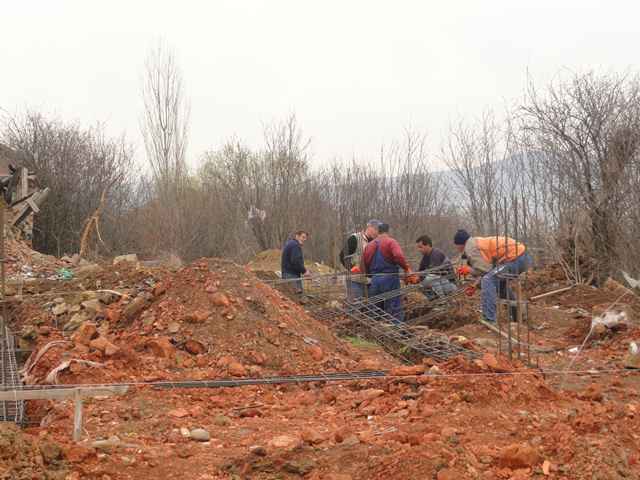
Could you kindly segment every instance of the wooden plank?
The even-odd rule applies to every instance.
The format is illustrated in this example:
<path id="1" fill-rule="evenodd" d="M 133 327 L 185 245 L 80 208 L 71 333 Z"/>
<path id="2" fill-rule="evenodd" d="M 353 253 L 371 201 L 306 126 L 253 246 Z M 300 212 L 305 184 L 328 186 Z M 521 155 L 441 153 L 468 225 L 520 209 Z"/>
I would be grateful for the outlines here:
<path id="1" fill-rule="evenodd" d="M 83 399 L 79 393 L 78 389 L 75 389 L 74 402 L 74 417 L 73 440 L 77 442 L 81 441 L 82 435 L 83 411 L 82 412 L 83 403 Z"/>
<path id="2" fill-rule="evenodd" d="M 23 198 L 27 196 L 28 194 L 29 189 L 28 185 L 29 173 L 27 168 L 23 166 L 20 170 L 20 191 L 18 195 L 18 198 Z"/>
<path id="3" fill-rule="evenodd" d="M 575 287 L 575 285 L 571 285 L 571 286 L 566 287 L 555 290 L 538 295 L 535 296 L 530 298 L 530 301 L 534 301 L 551 296 L 565 292 Z"/>
<path id="4" fill-rule="evenodd" d="M 40 210 L 38 207 L 38 206 L 32 198 L 28 198 L 26 201 L 26 202 L 30 207 L 34 214 L 35 213 L 36 214 L 40 212 Z"/>
<path id="5" fill-rule="evenodd" d="M 491 322 L 486 321 L 479 318 L 480 323 L 492 331 L 502 336 L 503 338 L 508 339 L 507 333 L 499 331 L 496 325 Z M 549 353 L 565 349 L 565 347 L 561 347 L 555 348 L 556 347 L 543 348 L 534 346 L 529 344 L 530 349 L 539 353 Z M 525 346 L 528 344 L 521 342 L 516 341 L 513 343 L 521 343 Z"/>
<path id="6" fill-rule="evenodd" d="M 56 387 L 41 389 L 21 389 L 0 391 L 0 401 L 42 400 L 60 400 L 74 398 L 78 395 L 82 398 L 87 397 L 122 395 L 128 391 L 128 386 L 105 386 L 103 387 L 92 387 L 64 388 Z"/>

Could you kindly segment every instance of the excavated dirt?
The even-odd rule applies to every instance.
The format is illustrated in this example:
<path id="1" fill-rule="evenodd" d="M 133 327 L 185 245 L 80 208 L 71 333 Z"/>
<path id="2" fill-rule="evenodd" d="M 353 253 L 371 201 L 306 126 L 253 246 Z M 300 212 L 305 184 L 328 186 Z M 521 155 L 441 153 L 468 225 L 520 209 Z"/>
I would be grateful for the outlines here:
<path id="1" fill-rule="evenodd" d="M 341 385 L 276 387 L 158 392 L 140 388 L 122 400 L 109 399 L 87 405 L 87 429 L 91 438 L 116 436 L 127 443 L 106 453 L 91 447 L 89 443 L 67 447 L 67 457 L 75 459 L 73 469 L 83 478 L 172 478 L 178 474 L 200 479 L 271 478 L 353 479 L 412 478 L 465 479 L 526 478 L 603 479 L 640 478 L 638 420 L 640 404 L 637 392 L 626 391 L 623 377 L 607 386 L 592 385 L 578 392 L 559 393 L 549 388 L 541 376 L 520 369 L 520 375 L 505 377 L 490 375 L 513 368 L 488 356 L 485 361 L 469 364 L 460 361 L 439 366 L 441 372 L 457 371 L 455 376 L 439 378 L 427 374 Z M 68 434 L 72 406 L 60 405 L 47 430 L 60 438 Z M 181 429 L 204 428 L 212 434 L 208 442 L 197 442 L 182 435 Z"/>
<path id="2" fill-rule="evenodd" d="M 41 384 L 61 362 L 72 360 L 57 376 L 58 383 L 134 382 L 126 396 L 85 401 L 85 439 L 77 445 L 70 441 L 73 413 L 72 402 L 28 402 L 28 416 L 37 423 L 20 436 L 29 439 L 35 464 L 10 460 L 0 465 L 18 472 L 1 478 L 66 478 L 46 476 L 69 467 L 67 478 L 128 479 L 148 478 L 239 479 L 517 479 L 521 478 L 594 479 L 640 479 L 640 395 L 638 370 L 624 370 L 629 343 L 640 338 L 635 316 L 624 329 L 608 329 L 588 343 L 578 356 L 569 349 L 581 344 L 593 314 L 616 299 L 616 291 L 578 289 L 531 304 L 532 345 L 546 351 L 534 354 L 534 361 L 550 371 L 545 377 L 536 369 L 489 354 L 474 362 L 457 359 L 436 365 L 427 359 L 422 366 L 404 367 L 377 348 L 355 346 L 336 337 L 331 330 L 279 292 L 262 283 L 247 269 L 222 260 L 200 260 L 178 271 L 145 268 L 137 264 L 101 265 L 66 281 L 38 279 L 9 304 L 21 342 L 38 350 L 53 341 L 67 341 L 50 349 L 28 373 L 29 381 Z M 393 377 L 366 381 L 213 389 L 154 389 L 144 383 L 160 380 L 199 379 L 358 370 L 370 368 L 392 368 Z M 496 336 L 475 322 L 479 298 L 461 298 L 447 333 L 473 348 L 495 352 Z M 62 446 L 53 469 L 37 459 L 41 440 Z M 568 376 L 555 373 L 570 367 L 583 373 Z M 208 435 L 197 441 L 192 429 L 204 429 Z M 539 293 L 557 288 L 552 279 Z M 588 374 L 593 369 L 610 369 L 610 373 Z M 553 273 L 540 272 L 541 278 L 555 278 Z M 632 314 L 635 307 L 631 297 L 626 301 Z M 63 329 L 77 322 L 76 330 Z"/>
<path id="3" fill-rule="evenodd" d="M 250 270 L 254 272 L 270 272 L 272 273 L 281 271 L 281 250 L 277 249 L 270 249 L 258 253 L 247 265 Z M 334 273 L 334 270 L 329 266 L 316 262 L 305 260 L 305 266 L 312 274 L 327 274 Z"/>
<path id="4" fill-rule="evenodd" d="M 202 260 L 175 273 L 139 270 L 133 266 L 105 269 L 90 279 L 80 280 L 85 284 L 100 283 L 102 291 L 77 292 L 77 281 L 67 282 L 58 289 L 59 297 L 53 301 L 40 297 L 27 297 L 12 310 L 21 328 L 21 342 L 30 332 L 38 336 L 32 348 L 42 349 L 51 342 L 67 341 L 48 351 L 30 371 L 29 383 L 42 383 L 56 366 L 69 359 L 72 363 L 57 376 L 60 383 L 88 383 L 198 379 L 232 376 L 257 376 L 314 372 L 348 371 L 387 367 L 394 362 L 379 351 L 361 351 L 336 337 L 327 326 L 308 316 L 302 308 L 237 265 L 223 260 Z M 68 329 L 79 317 L 81 323 L 75 331 Z M 55 315 L 58 307 L 66 313 Z M 120 297 L 115 292 L 127 292 Z"/>
<path id="5" fill-rule="evenodd" d="M 15 425 L 10 423 L 0 423 L 0 479 L 6 480 L 21 479 L 65 479 L 68 472 L 67 465 L 63 451 L 60 446 L 45 435 L 38 437 L 26 434 Z"/>

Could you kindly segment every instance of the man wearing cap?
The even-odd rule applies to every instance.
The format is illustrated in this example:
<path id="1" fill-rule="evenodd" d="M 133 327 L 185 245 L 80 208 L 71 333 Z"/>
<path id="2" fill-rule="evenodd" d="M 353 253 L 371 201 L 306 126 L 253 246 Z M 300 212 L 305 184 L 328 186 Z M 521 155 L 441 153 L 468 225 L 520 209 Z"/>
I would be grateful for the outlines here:
<path id="1" fill-rule="evenodd" d="M 371 276 L 371 285 L 369 289 L 369 298 L 386 292 L 401 289 L 399 273 L 401 267 L 406 273 L 411 274 L 411 269 L 398 242 L 389 235 L 389 224 L 381 223 L 378 227 L 378 237 L 367 245 L 362 255 L 361 266 L 362 272 Z M 398 321 L 402 321 L 404 317 L 400 295 L 382 302 L 381 307 Z"/>
<path id="2" fill-rule="evenodd" d="M 370 283 L 370 279 L 360 273 L 360 264 L 363 252 L 369 242 L 378 237 L 378 227 L 381 221 L 373 219 L 367 222 L 366 228 L 362 231 L 351 234 L 348 238 L 345 246 L 341 251 L 339 257 L 340 261 L 344 267 L 352 273 L 347 286 L 348 297 L 352 300 L 364 297 L 366 292 L 367 287 Z"/>
<path id="3" fill-rule="evenodd" d="M 473 275 L 481 277 L 479 281 L 482 289 L 481 299 L 483 316 L 486 321 L 496 322 L 497 302 L 498 295 L 504 299 L 515 299 L 515 295 L 507 286 L 506 280 L 499 278 L 500 274 L 518 275 L 528 270 L 534 262 L 526 249 L 525 245 L 511 238 L 503 236 L 483 237 L 473 237 L 465 230 L 461 229 L 457 231 L 454 237 L 454 243 L 459 252 L 466 256 Z M 516 309 L 510 309 L 512 320 Z M 472 286 L 469 293 L 472 293 L 476 286 Z"/>

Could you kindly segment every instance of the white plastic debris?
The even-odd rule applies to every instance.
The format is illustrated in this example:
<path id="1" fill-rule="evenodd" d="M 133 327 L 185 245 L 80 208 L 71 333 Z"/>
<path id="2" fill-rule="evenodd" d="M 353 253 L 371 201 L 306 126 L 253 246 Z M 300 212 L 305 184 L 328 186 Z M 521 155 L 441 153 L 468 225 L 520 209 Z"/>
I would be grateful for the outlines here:
<path id="1" fill-rule="evenodd" d="M 569 353 L 576 354 L 579 352 L 579 347 L 573 347 L 568 350 Z"/>
<path id="2" fill-rule="evenodd" d="M 640 349 L 636 342 L 630 342 L 629 347 L 629 352 L 626 356 L 624 360 L 624 366 L 627 368 L 636 369 L 640 369 Z"/>
<path id="3" fill-rule="evenodd" d="M 624 277 L 626 282 L 630 285 L 631 288 L 640 288 L 640 280 L 633 279 L 633 278 L 629 276 L 626 272 L 622 271 L 623 277 Z"/>
<path id="4" fill-rule="evenodd" d="M 592 319 L 591 326 L 593 328 L 598 325 L 603 325 L 607 327 L 607 328 L 611 328 L 617 325 L 627 323 L 627 316 L 626 312 L 617 312 L 609 311 L 601 315 Z"/>
<path id="5" fill-rule="evenodd" d="M 256 219 L 262 221 L 260 222 L 264 222 L 267 216 L 267 214 L 265 210 L 258 209 L 258 208 L 252 205 L 249 210 L 248 213 L 248 220 L 254 220 Z"/>

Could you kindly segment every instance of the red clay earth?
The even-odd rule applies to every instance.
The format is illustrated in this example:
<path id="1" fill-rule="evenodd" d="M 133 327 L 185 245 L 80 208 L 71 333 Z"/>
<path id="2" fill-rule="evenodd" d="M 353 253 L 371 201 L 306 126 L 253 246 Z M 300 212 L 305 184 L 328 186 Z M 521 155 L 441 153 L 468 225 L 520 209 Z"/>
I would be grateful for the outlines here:
<path id="1" fill-rule="evenodd" d="M 91 448 L 90 442 L 73 446 L 68 441 L 73 406 L 58 403 L 50 413 L 46 433 L 62 444 L 77 478 L 172 478 L 183 474 L 195 479 L 240 478 L 337 478 L 344 479 L 387 478 L 567 478 L 640 478 L 638 420 L 640 404 L 637 392 L 624 391 L 618 379 L 606 387 L 596 385 L 578 393 L 558 393 L 549 388 L 539 375 L 492 376 L 490 356 L 484 363 L 441 365 L 441 372 L 452 370 L 479 374 L 441 378 L 423 375 L 339 385 L 291 387 L 247 387 L 242 389 L 159 391 L 137 388 L 124 398 L 90 402 L 86 409 L 88 438 L 117 436 L 121 442 L 109 450 Z M 198 442 L 183 436 L 180 429 L 205 428 L 211 435 L 210 441 Z M 500 372 L 505 370 L 504 362 L 498 362 Z"/>
<path id="2" fill-rule="evenodd" d="M 85 440 L 76 446 L 70 441 L 73 410 L 71 402 L 29 402 L 30 417 L 42 419 L 42 426 L 28 428 L 24 437 L 61 445 L 71 478 L 125 479 L 130 478 L 256 479 L 301 478 L 342 480 L 388 478 L 409 479 L 524 478 L 591 479 L 640 478 L 640 404 L 637 376 L 633 371 L 581 378 L 581 384 L 558 390 L 537 371 L 488 355 L 478 362 L 455 360 L 434 367 L 431 361 L 421 368 L 395 369 L 396 377 L 348 383 L 251 387 L 224 389 L 155 390 L 147 386 L 133 387 L 126 396 L 90 400 L 85 403 Z M 104 307 L 77 330 L 71 343 L 46 353 L 31 375 L 39 383 L 64 357 L 99 362 L 100 368 L 74 363 L 58 376 L 61 384 L 208 378 L 237 375 L 262 375 L 395 367 L 399 365 L 378 350 L 357 348 L 336 338 L 328 328 L 307 315 L 302 309 L 236 265 L 218 260 L 202 260 L 177 272 L 138 270 L 132 266 L 104 267 L 105 271 L 52 288 L 73 292 L 79 287 L 126 290 L 127 297 L 97 296 Z M 18 325 L 27 329 L 37 318 L 35 347 L 63 337 L 54 320 L 62 327 L 72 314 L 53 316 L 53 298 L 26 297 L 13 309 Z M 538 335 L 572 347 L 569 336 L 558 336 L 587 319 L 577 318 L 568 306 L 553 310 L 551 298 L 547 306 L 533 306 L 535 324 L 550 323 Z M 625 331 L 613 332 L 589 345 L 583 355 L 595 365 L 619 365 L 628 343 L 640 333 L 631 327 Z M 192 440 L 189 430 L 205 428 L 210 438 L 205 441 Z M 88 296 L 69 293 L 60 295 L 69 307 Z M 459 332 L 473 340 L 478 327 L 470 324 Z M 561 320 L 559 329 L 546 313 L 549 308 Z M 473 313 L 476 303 L 470 298 L 464 304 Z M 111 442 L 92 442 L 116 436 Z"/>

